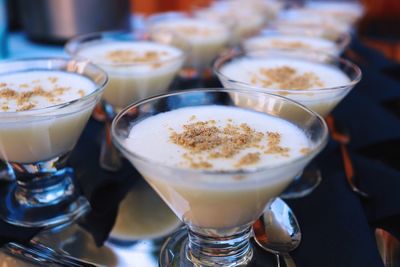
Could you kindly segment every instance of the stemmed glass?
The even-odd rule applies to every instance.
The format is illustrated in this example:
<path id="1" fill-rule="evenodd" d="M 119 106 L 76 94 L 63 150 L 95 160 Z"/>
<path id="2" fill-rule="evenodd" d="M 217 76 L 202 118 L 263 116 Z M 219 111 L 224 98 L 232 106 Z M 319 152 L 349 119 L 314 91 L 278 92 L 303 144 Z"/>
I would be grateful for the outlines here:
<path id="1" fill-rule="evenodd" d="M 224 87 L 230 88 L 245 89 L 282 95 L 306 106 L 322 116 L 328 115 L 331 111 L 350 91 L 361 79 L 361 70 L 354 64 L 348 60 L 319 51 L 314 51 L 298 49 L 259 49 L 261 50 L 241 51 L 232 51 L 231 53 L 220 56 L 216 61 L 214 65 L 214 70 Z M 323 65 L 341 72 L 349 78 L 349 82 L 344 83 L 337 86 L 297 90 L 276 88 L 272 87 L 255 85 L 249 80 L 228 76 L 222 70 L 227 64 L 247 59 L 252 60 L 273 60 L 298 61 L 305 62 L 310 64 Z M 238 71 L 244 72 L 248 71 L 248 68 L 242 64 Z"/>
<path id="2" fill-rule="evenodd" d="M 245 51 L 250 51 L 265 49 L 302 49 L 319 51 L 337 56 L 339 56 L 350 43 L 351 37 L 349 33 L 345 32 L 335 32 L 331 31 L 329 35 L 316 29 L 304 28 L 292 28 L 288 27 L 272 28 L 274 27 L 265 29 L 259 34 L 246 39 L 240 44 Z"/>
<path id="3" fill-rule="evenodd" d="M 224 87 L 231 88 L 244 89 L 281 95 L 300 103 L 308 107 L 322 116 L 327 116 L 331 111 L 351 90 L 361 79 L 361 70 L 354 64 L 347 60 L 328 54 L 318 51 L 295 49 L 261 49 L 263 50 L 235 51 L 224 55 L 217 59 L 214 65 L 214 71 L 218 76 Z M 349 82 L 332 87 L 298 90 L 282 89 L 270 87 L 263 87 L 252 84 L 250 80 L 239 79 L 236 77 L 227 76 L 222 70 L 227 64 L 237 61 L 245 59 L 255 60 L 263 60 L 274 59 L 289 61 L 303 61 L 307 63 L 323 65 L 341 72 L 349 78 Z M 296 181 L 314 183 L 316 187 L 322 179 L 319 170 L 314 167 L 307 167 L 307 171 L 297 177 Z M 304 193 L 289 192 L 283 196 L 289 198 L 303 196 Z M 248 70 L 246 66 L 242 65 L 238 71 L 245 73 Z M 249 100 L 237 97 L 236 102 L 245 102 Z"/>
<path id="4" fill-rule="evenodd" d="M 283 97 L 260 92 L 218 88 L 180 91 L 147 99 L 126 108 L 116 116 L 112 126 L 112 137 L 117 147 L 136 168 L 181 220 L 185 223 L 187 228 L 175 233 L 164 245 L 160 255 L 160 266 L 243 266 L 257 259 L 259 255 L 253 250 L 249 240 L 252 235 L 252 225 L 261 214 L 269 201 L 280 194 L 285 188 L 322 149 L 326 144 L 328 132 L 325 122 L 320 116 L 303 106 Z M 295 125 L 304 132 L 312 145 L 307 153 L 278 165 L 261 167 L 249 170 L 244 169 L 215 171 L 203 169 L 193 169 L 157 163 L 151 159 L 143 157 L 135 152 L 135 148 L 127 145 L 127 138 L 135 138 L 135 133 L 130 131 L 134 125 L 155 115 L 185 107 L 206 106 L 210 105 L 229 106 L 264 113 L 287 121 Z M 236 102 L 235 98 L 249 99 L 247 101 Z M 199 91 L 204 93 L 202 98 L 197 97 Z"/>
<path id="5" fill-rule="evenodd" d="M 78 74 L 91 80 L 96 86 L 95 90 L 79 99 L 44 108 L 13 112 L 0 112 L 0 158 L 12 167 L 16 180 L 3 188 L 3 192 L 0 202 L 0 212 L 2 219 L 12 224 L 30 227 L 42 227 L 70 221 L 86 212 L 89 207 L 88 201 L 81 195 L 75 185 L 73 169 L 67 167 L 67 160 L 89 118 L 94 107 L 99 101 L 104 88 L 107 82 L 106 72 L 87 62 L 57 58 L 44 58 L 42 59 L 28 59 L 11 61 L 0 63 L 0 76 L 18 72 L 43 70 L 48 71 L 58 71 Z"/>
<path id="6" fill-rule="evenodd" d="M 130 104 L 134 102 L 150 96 L 159 94 L 166 91 L 183 64 L 187 47 L 186 43 L 178 38 L 173 33 L 166 31 L 161 32 L 157 31 L 151 36 L 143 32 L 104 32 L 88 34 L 71 39 L 65 46 L 67 52 L 71 57 L 87 60 L 94 63 L 104 69 L 108 74 L 109 78 L 109 82 L 103 95 L 102 108 L 105 115 L 105 137 L 103 138 L 99 162 L 101 167 L 110 171 L 116 171 L 120 169 L 122 163 L 119 155 L 112 144 L 109 131 L 112 120 L 118 111 Z M 175 49 L 176 54 L 170 57 L 152 58 L 129 59 L 130 54 L 140 53 L 141 46 L 145 45 L 151 46 L 158 45 L 167 50 Z M 118 53 L 120 52 L 125 53 L 131 53 L 115 62 L 105 59 L 107 53 Z M 97 46 L 104 52 L 91 54 L 90 49 Z M 119 47 L 115 49 L 111 48 L 116 45 Z M 106 48 L 110 45 L 110 49 Z"/>
<path id="7" fill-rule="evenodd" d="M 201 86 L 207 75 L 207 70 L 211 69 L 213 60 L 227 47 L 230 37 L 230 27 L 218 21 L 192 17 L 187 14 L 178 12 L 167 12 L 150 16 L 147 20 L 146 26 L 150 35 L 153 36 L 162 32 L 172 32 L 177 35 L 180 39 L 186 43 L 189 48 L 184 66 L 180 73 L 180 77 L 185 80 L 193 81 L 197 81 L 197 86 Z"/>

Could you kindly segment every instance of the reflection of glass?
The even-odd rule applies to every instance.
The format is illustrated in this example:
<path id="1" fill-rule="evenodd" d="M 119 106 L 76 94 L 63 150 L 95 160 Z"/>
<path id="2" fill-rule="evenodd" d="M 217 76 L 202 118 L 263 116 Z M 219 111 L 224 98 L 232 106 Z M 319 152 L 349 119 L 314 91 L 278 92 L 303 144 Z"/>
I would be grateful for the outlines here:
<path id="1" fill-rule="evenodd" d="M 46 107 L 17 111 L 0 111 L 0 158 L 12 166 L 17 181 L 11 184 L 7 195 L 2 196 L 1 203 L 1 217 L 9 223 L 25 226 L 47 226 L 72 220 L 83 213 L 88 209 L 88 203 L 85 198 L 80 195 L 74 184 L 73 169 L 65 167 L 68 156 L 78 139 L 94 107 L 99 100 L 107 79 L 106 73 L 90 63 L 64 59 L 30 59 L 5 62 L 0 64 L 1 81 L 6 81 L 7 75 L 20 75 L 25 72 L 27 77 L 32 77 L 32 82 L 18 85 L 21 91 L 29 86 L 41 97 L 29 100 L 36 104 L 42 101 L 49 101 Z M 68 95 L 76 84 L 80 97 L 58 104 L 51 104 L 54 99 L 47 93 L 52 91 L 43 91 L 39 78 L 34 78 L 41 73 L 45 73 L 41 81 L 45 80 L 54 85 L 54 92 L 59 98 L 64 97 L 63 90 Z M 56 84 L 56 75 L 75 81 L 71 88 Z M 3 88 L 1 92 L 6 93 L 13 90 Z M 30 95 L 25 96 L 29 99 Z"/>
<path id="2" fill-rule="evenodd" d="M 6 57 L 8 52 L 7 49 L 7 10 L 6 1 L 4 0 L 0 0 L 0 59 L 4 58 Z"/>
<path id="3" fill-rule="evenodd" d="M 11 165 L 6 163 L 1 160 L 0 161 L 0 181 L 11 181 L 15 179 L 15 176 L 13 171 Z"/>
<path id="4" fill-rule="evenodd" d="M 108 129 L 115 114 L 115 110 L 119 110 L 128 105 L 134 102 L 150 96 L 156 95 L 166 91 L 177 73 L 183 64 L 185 57 L 184 51 L 173 46 L 177 42 L 175 36 L 166 32 L 156 34 L 152 40 L 147 34 L 131 32 L 104 32 L 102 33 L 96 33 L 80 36 L 69 41 L 66 45 L 66 51 L 72 56 L 77 58 L 89 60 L 95 63 L 105 70 L 109 76 L 109 82 L 103 95 L 104 102 L 103 107 L 107 116 L 106 125 L 106 138 L 103 139 L 102 148 L 100 159 L 100 165 L 105 169 L 113 171 L 117 170 L 121 167 L 121 162 L 110 141 Z"/>
<path id="5" fill-rule="evenodd" d="M 256 92 L 227 89 L 201 89 L 205 98 L 197 98 L 199 90 L 194 90 L 174 93 L 152 98 L 126 108 L 115 119 L 112 128 L 112 134 L 116 145 L 140 172 L 162 198 L 188 227 L 188 237 L 182 240 L 177 236 L 172 237 L 164 246 L 161 258 L 161 266 L 230 266 L 242 266 L 252 261 L 253 251 L 249 242 L 252 224 L 260 215 L 269 200 L 280 194 L 283 190 L 315 155 L 324 147 L 327 139 L 327 128 L 322 118 L 302 106 L 282 97 Z M 294 124 L 312 144 L 307 152 L 280 164 L 247 169 L 232 169 L 220 170 L 194 169 L 159 163 L 137 154 L 135 148 L 127 145 L 128 138 L 135 138 L 137 134 L 130 129 L 149 118 L 164 112 L 171 111 L 184 107 L 197 107 L 230 107 L 241 112 L 247 110 L 246 112 L 256 111 L 257 116 L 269 115 Z M 296 118 L 289 116 L 287 109 L 294 110 L 297 114 Z M 234 102 L 236 97 L 247 98 L 248 102 Z M 148 131 L 153 130 L 149 126 Z"/>
<path id="6" fill-rule="evenodd" d="M 110 236 L 111 240 L 121 241 L 125 242 L 143 239 L 154 239 L 166 236 L 178 228 L 180 224 L 179 220 L 175 215 L 146 182 L 141 178 L 136 181 L 134 186 L 127 194 L 120 204 L 117 218 Z"/>
<path id="7" fill-rule="evenodd" d="M 322 116 L 327 115 L 350 91 L 361 79 L 361 70 L 350 61 L 316 51 L 308 51 L 293 49 L 265 49 L 245 52 L 234 52 L 222 56 L 215 62 L 214 69 L 223 85 L 228 88 L 247 89 L 283 95 L 310 108 Z M 310 88 L 294 89 L 276 86 L 294 85 L 295 81 L 299 86 L 304 86 L 298 82 L 307 82 L 307 75 L 297 77 L 297 82 L 294 79 L 292 84 L 287 83 L 289 76 L 283 78 L 285 85 L 279 84 L 268 85 L 269 81 L 262 81 L 259 79 L 267 79 L 268 75 L 262 76 L 263 71 L 269 68 L 279 71 L 278 68 L 284 71 L 294 67 L 294 73 L 311 73 L 317 76 L 317 81 L 321 80 L 321 83 L 311 84 Z M 284 72 L 279 75 L 287 75 Z M 334 82 L 333 86 L 328 84 Z"/>

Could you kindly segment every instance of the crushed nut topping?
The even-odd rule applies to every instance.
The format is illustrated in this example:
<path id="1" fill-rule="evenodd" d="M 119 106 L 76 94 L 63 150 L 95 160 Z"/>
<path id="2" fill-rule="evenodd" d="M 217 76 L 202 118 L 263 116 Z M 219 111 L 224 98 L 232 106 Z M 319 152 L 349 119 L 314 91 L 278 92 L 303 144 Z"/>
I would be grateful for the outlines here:
<path id="1" fill-rule="evenodd" d="M 58 81 L 58 77 L 49 77 L 48 80 L 52 83 L 54 84 L 55 83 Z"/>
<path id="2" fill-rule="evenodd" d="M 235 167 L 241 168 L 240 167 L 257 163 L 260 159 L 260 153 L 256 152 L 254 153 L 249 153 L 244 156 L 240 159 L 238 163 L 235 164 Z"/>
<path id="3" fill-rule="evenodd" d="M 294 68 L 287 66 L 281 66 L 283 67 L 267 68 L 260 68 L 258 73 L 251 76 L 250 82 L 254 85 L 260 85 L 264 87 L 274 87 L 279 89 L 296 90 L 304 90 L 317 87 L 318 88 L 323 87 L 324 84 L 317 75 L 311 72 L 306 72 L 300 75 Z"/>
<path id="4" fill-rule="evenodd" d="M 109 52 L 105 55 L 106 59 L 107 59 L 114 63 L 143 63 L 161 60 L 162 56 L 169 54 L 165 51 L 147 51 L 144 53 L 140 53 L 136 51 L 130 50 L 114 50 Z M 155 68 L 160 66 L 162 64 L 160 63 L 155 63 L 154 66 Z"/>
<path id="5" fill-rule="evenodd" d="M 36 105 L 33 103 L 29 103 L 25 104 L 18 108 L 17 111 L 24 111 L 33 109 Z"/>
<path id="6" fill-rule="evenodd" d="M 294 49 L 310 49 L 311 47 L 311 46 L 302 42 L 298 41 L 288 41 L 276 40 L 272 40 L 270 43 L 271 47 L 274 48 Z"/>
<path id="7" fill-rule="evenodd" d="M 172 143 L 184 148 L 187 152 L 182 157 L 184 161 L 191 167 L 196 169 L 202 168 L 206 169 L 214 167 L 209 161 L 217 159 L 234 159 L 235 156 L 240 155 L 240 158 L 234 166 L 238 168 L 250 165 L 255 164 L 261 160 L 261 153 L 257 152 L 251 151 L 243 155 L 239 154 L 250 148 L 255 148 L 260 151 L 264 151 L 264 154 L 274 154 L 285 157 L 289 156 L 290 148 L 280 146 L 281 140 L 281 134 L 277 132 L 268 132 L 265 134 L 255 130 L 245 123 L 238 125 L 234 125 L 231 119 L 226 121 L 225 126 L 218 126 L 215 120 L 191 122 L 197 118 L 190 116 L 187 124 L 183 125 L 183 131 L 179 133 L 170 129 L 170 134 L 169 138 Z M 267 144 L 265 144 L 263 140 L 267 140 Z"/>
<path id="8" fill-rule="evenodd" d="M 282 156 L 288 157 L 289 156 L 290 148 L 286 147 L 283 147 L 279 145 L 281 141 L 281 137 L 280 133 L 274 132 L 267 132 L 268 147 L 266 151 L 265 150 L 265 154 L 278 154 Z"/>
<path id="9" fill-rule="evenodd" d="M 59 97 L 63 95 L 72 89 L 69 87 L 64 87 L 57 85 L 58 77 L 51 77 L 47 78 L 52 85 L 50 90 L 46 90 L 40 85 L 40 80 L 33 80 L 30 84 L 26 83 L 20 84 L 16 87 L 11 84 L 0 83 L 0 100 L 7 100 L 3 103 L 0 110 L 6 112 L 11 110 L 20 111 L 30 110 L 37 107 L 37 103 L 33 101 L 35 97 L 40 97 L 45 98 L 48 102 L 56 104 L 63 102 Z M 75 92 L 82 97 L 86 94 L 82 89 Z M 16 107 L 15 107 L 10 103 L 15 103 Z"/>
<path id="10" fill-rule="evenodd" d="M 306 155 L 310 153 L 311 151 L 311 149 L 309 148 L 302 148 L 301 150 L 300 148 L 300 153 Z"/>

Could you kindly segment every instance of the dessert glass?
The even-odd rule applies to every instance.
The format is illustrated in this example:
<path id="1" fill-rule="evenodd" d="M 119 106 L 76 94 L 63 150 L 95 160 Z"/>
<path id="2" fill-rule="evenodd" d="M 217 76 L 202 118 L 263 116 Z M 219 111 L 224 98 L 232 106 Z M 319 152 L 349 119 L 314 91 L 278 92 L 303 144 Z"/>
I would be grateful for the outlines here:
<path id="1" fill-rule="evenodd" d="M 82 196 L 75 186 L 73 170 L 67 166 L 67 160 L 90 116 L 93 109 L 100 99 L 108 78 L 106 72 L 87 62 L 57 58 L 44 58 L 42 59 L 28 59 L 11 61 L 0 63 L 0 75 L 6 75 L 10 73 L 37 70 L 54 70 L 79 74 L 91 80 L 96 86 L 95 90 L 82 98 L 44 108 L 13 112 L 0 112 L 0 158 L 12 167 L 16 180 L 5 187 L 0 202 L 0 212 L 2 219 L 12 224 L 30 227 L 44 227 L 70 221 L 86 212 L 90 206 L 86 199 Z"/>
<path id="2" fill-rule="evenodd" d="M 112 137 L 117 147 L 137 169 L 167 204 L 186 225 L 187 229 L 183 229 L 171 237 L 164 245 L 160 255 L 160 266 L 243 266 L 251 263 L 261 255 L 254 254 L 249 240 L 252 235 L 252 224 L 262 213 L 269 200 L 279 195 L 285 188 L 322 149 L 326 144 L 328 132 L 324 120 L 314 112 L 286 98 L 261 92 L 219 88 L 179 91 L 147 99 L 126 108 L 116 116 L 112 126 Z M 203 105 L 212 105 L 231 106 L 263 113 L 289 121 L 304 131 L 312 146 L 308 153 L 282 164 L 271 167 L 262 167 L 250 170 L 215 171 L 183 168 L 156 163 L 135 153 L 135 149 L 125 146 L 125 140 L 132 135 L 131 128 L 140 121 L 160 113 L 184 107 L 202 106 Z M 248 102 L 236 102 L 234 97 L 247 98 Z M 295 110 L 297 116 L 293 117 L 287 109 Z M 199 91 L 203 92 L 203 97 L 199 98 Z"/>
<path id="3" fill-rule="evenodd" d="M 362 74 L 358 66 L 347 60 L 318 51 L 308 51 L 296 49 L 264 49 L 244 52 L 242 51 L 232 51 L 231 53 L 223 55 L 217 59 L 214 65 L 214 71 L 218 76 L 224 87 L 251 90 L 281 95 L 300 103 L 308 107 L 322 116 L 328 115 L 331 111 L 351 90 L 361 79 Z M 340 86 L 314 89 L 296 90 L 272 88 L 266 88 L 254 85 L 249 82 L 240 80 L 224 75 L 221 70 L 225 65 L 236 60 L 245 59 L 264 59 L 270 59 L 276 58 L 288 60 L 300 60 L 311 63 L 316 63 L 337 68 L 349 77 L 350 81 Z M 246 101 L 244 98 L 242 101 Z"/>
<path id="4" fill-rule="evenodd" d="M 217 59 L 214 66 L 214 70 L 217 74 L 224 87 L 251 90 L 286 96 L 288 98 L 304 105 L 322 116 L 327 116 L 331 111 L 351 90 L 361 79 L 362 74 L 359 67 L 347 60 L 317 51 L 307 51 L 292 49 L 264 49 L 264 50 L 241 52 L 232 52 L 230 55 L 226 54 Z M 330 88 L 298 90 L 289 90 L 273 88 L 263 88 L 259 86 L 255 86 L 249 82 L 242 81 L 226 76 L 221 72 L 221 68 L 228 63 L 238 59 L 249 58 L 256 58 L 258 59 L 263 58 L 271 58 L 275 57 L 288 59 L 305 60 L 309 62 L 321 63 L 336 67 L 349 77 L 350 82 L 342 85 Z M 308 166 L 306 171 L 296 178 L 297 181 L 303 181 L 307 180 L 320 182 L 322 178 L 318 167 L 314 167 Z M 300 193 L 290 193 L 284 196 L 287 198 L 295 198 L 303 195 Z M 250 101 L 246 98 L 236 97 L 235 101 L 240 103 Z M 294 118 L 297 112 L 286 109 Z"/>
<path id="5" fill-rule="evenodd" d="M 109 77 L 109 82 L 102 97 L 102 108 L 105 115 L 105 137 L 103 138 L 99 162 L 101 167 L 110 171 L 118 171 L 122 165 L 120 157 L 112 144 L 109 130 L 111 125 L 111 122 L 117 112 L 126 106 L 136 101 L 165 92 L 168 88 L 182 66 L 185 59 L 185 55 L 184 51 L 187 47 L 184 41 L 180 40 L 173 33 L 156 31 L 151 37 L 143 32 L 105 32 L 95 33 L 79 36 L 70 40 L 65 47 L 68 54 L 75 58 L 91 61 L 106 71 Z M 117 42 L 136 43 L 140 41 L 149 41 L 156 44 L 160 44 L 170 46 L 179 50 L 180 54 L 171 58 L 153 60 L 140 62 L 105 62 L 100 59 L 85 57 L 85 55 L 80 53 L 83 49 L 93 45 Z"/>
<path id="6" fill-rule="evenodd" d="M 150 34 L 152 36 L 161 32 L 173 32 L 180 40 L 184 42 L 188 49 L 187 57 L 183 68 L 180 73 L 181 78 L 189 80 L 197 80 L 199 87 L 202 83 L 202 81 L 207 75 L 207 71 L 211 69 L 213 60 L 227 47 L 230 36 L 230 27 L 218 21 L 201 18 L 192 17 L 184 13 L 176 12 L 167 12 L 150 16 L 147 21 L 147 27 Z M 170 25 L 170 23 L 181 23 L 182 27 L 180 28 Z"/>
<path id="7" fill-rule="evenodd" d="M 246 39 L 240 44 L 245 51 L 249 51 L 265 49 L 299 49 L 320 51 L 324 53 L 328 53 L 333 55 L 338 56 L 343 52 L 350 43 L 351 37 L 349 33 L 343 32 L 331 32 L 329 36 L 325 35 L 325 33 L 311 28 L 301 28 L 282 27 L 278 28 L 272 28 L 263 30 L 259 35 L 256 35 Z M 326 42 L 322 46 L 317 43 L 312 45 L 313 41 L 320 42 Z M 272 39 L 277 40 L 279 43 L 268 42 Z"/>

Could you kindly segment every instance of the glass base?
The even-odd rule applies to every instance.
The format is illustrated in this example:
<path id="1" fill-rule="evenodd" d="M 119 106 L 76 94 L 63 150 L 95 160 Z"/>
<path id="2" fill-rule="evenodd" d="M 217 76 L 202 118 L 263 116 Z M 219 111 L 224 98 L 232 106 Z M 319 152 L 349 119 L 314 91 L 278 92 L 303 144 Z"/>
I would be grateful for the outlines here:
<path id="1" fill-rule="evenodd" d="M 207 265 L 203 263 L 194 263 L 189 260 L 190 256 L 188 250 L 188 232 L 186 228 L 182 228 L 173 235 L 167 239 L 162 248 L 160 253 L 159 264 L 160 267 L 173 266 L 185 267 L 198 266 L 218 266 L 216 265 Z M 275 255 L 268 252 L 259 247 L 252 239 L 251 241 L 251 247 L 252 252 L 249 260 L 245 260 L 244 259 L 245 263 L 240 263 L 240 262 L 229 265 L 223 265 L 224 267 L 235 266 L 262 267 L 278 267 L 276 266 L 287 267 L 286 263 L 280 259 Z"/>
<path id="2" fill-rule="evenodd" d="M 72 170 L 65 169 L 63 173 L 64 176 L 62 182 L 47 188 L 38 189 L 32 193 L 23 191 L 18 187 L 16 181 L 5 186 L 1 189 L 0 208 L 0 217 L 5 221 L 11 224 L 26 227 L 51 227 L 60 224 L 73 221 L 90 210 L 90 205 L 86 198 L 80 195 L 75 189 L 73 182 L 73 174 Z"/>

